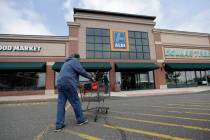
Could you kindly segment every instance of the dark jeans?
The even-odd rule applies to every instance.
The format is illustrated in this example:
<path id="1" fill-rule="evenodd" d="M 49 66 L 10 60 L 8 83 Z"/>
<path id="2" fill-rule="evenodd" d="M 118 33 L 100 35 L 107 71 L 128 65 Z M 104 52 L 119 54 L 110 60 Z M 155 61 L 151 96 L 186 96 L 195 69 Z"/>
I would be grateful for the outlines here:
<path id="1" fill-rule="evenodd" d="M 85 118 L 82 111 L 80 100 L 78 96 L 77 89 L 76 90 L 73 86 L 59 85 L 56 87 L 58 88 L 58 92 L 57 107 L 57 113 L 56 128 L 60 128 L 64 125 L 65 117 L 65 109 L 66 101 L 68 100 L 73 108 L 77 122 L 82 122 L 86 119 Z"/>

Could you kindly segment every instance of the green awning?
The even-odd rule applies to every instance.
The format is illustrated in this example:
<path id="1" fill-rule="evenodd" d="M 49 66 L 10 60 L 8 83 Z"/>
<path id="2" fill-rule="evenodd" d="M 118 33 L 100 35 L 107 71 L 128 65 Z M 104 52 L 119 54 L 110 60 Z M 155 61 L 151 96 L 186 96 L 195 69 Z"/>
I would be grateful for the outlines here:
<path id="1" fill-rule="evenodd" d="M 23 72 L 21 71 L 26 72 L 24 71 L 31 72 L 42 72 L 46 71 L 46 63 L 44 62 L 0 62 L 0 71 L 19 71 Z"/>
<path id="2" fill-rule="evenodd" d="M 115 65 L 116 71 L 126 71 L 130 70 L 134 71 L 143 70 L 147 71 L 152 70 L 159 68 L 159 66 L 153 63 L 145 63 L 135 62 L 137 63 L 133 62 L 132 63 L 126 62 L 127 63 L 121 62 L 123 63 L 116 63 Z"/>
<path id="3" fill-rule="evenodd" d="M 59 72 L 64 62 L 55 62 L 55 63 L 52 67 L 53 70 L 57 72 Z"/>
<path id="4" fill-rule="evenodd" d="M 165 65 L 165 69 L 168 70 L 178 70 L 176 71 L 185 70 L 191 70 L 189 71 L 198 70 L 210 70 L 210 63 L 166 63 Z"/>
<path id="5" fill-rule="evenodd" d="M 98 70 L 101 71 L 109 71 L 111 68 L 111 64 L 108 62 L 81 62 L 81 64 L 86 71 L 93 72 Z M 52 69 L 58 72 L 59 72 L 63 64 L 63 62 L 56 62 L 52 67 Z"/>

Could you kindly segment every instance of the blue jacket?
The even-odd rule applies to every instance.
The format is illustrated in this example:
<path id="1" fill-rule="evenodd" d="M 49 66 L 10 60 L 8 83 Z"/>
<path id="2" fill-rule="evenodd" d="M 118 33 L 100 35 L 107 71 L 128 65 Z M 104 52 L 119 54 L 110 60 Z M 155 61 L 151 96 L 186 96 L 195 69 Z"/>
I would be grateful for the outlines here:
<path id="1" fill-rule="evenodd" d="M 87 78 L 90 79 L 92 78 L 90 74 L 86 72 L 87 71 L 83 68 L 78 60 L 79 59 L 73 58 L 69 58 L 67 59 L 66 59 L 64 64 L 63 65 L 61 69 L 57 80 L 57 84 L 60 85 L 67 85 L 65 86 L 71 85 L 75 88 L 77 88 L 79 81 L 79 75 L 83 75 L 82 76 Z"/>

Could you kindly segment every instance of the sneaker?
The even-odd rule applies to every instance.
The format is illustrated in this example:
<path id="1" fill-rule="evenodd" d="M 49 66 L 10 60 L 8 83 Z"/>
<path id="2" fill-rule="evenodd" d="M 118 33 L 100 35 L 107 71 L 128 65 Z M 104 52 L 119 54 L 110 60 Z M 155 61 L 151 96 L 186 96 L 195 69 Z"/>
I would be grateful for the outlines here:
<path id="1" fill-rule="evenodd" d="M 59 132 L 63 130 L 63 127 L 64 129 L 66 125 L 64 124 L 63 126 L 58 128 L 56 127 L 54 131 L 55 132 Z"/>
<path id="2" fill-rule="evenodd" d="M 78 124 L 80 126 L 85 124 L 89 122 L 88 121 L 87 119 L 81 122 L 77 122 L 77 126 Z"/>

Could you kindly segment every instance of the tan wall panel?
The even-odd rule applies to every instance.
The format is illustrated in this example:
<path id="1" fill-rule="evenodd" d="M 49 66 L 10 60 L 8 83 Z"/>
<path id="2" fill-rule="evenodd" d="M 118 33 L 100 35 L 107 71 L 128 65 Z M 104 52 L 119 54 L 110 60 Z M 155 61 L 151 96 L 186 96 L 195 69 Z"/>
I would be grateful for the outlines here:
<path id="1" fill-rule="evenodd" d="M 150 19 L 137 18 L 133 17 L 128 17 L 130 16 L 125 17 L 121 16 L 109 15 L 104 15 L 93 13 L 95 14 L 87 13 L 77 13 L 75 14 L 74 15 L 75 19 L 76 17 L 76 22 L 81 19 L 85 19 L 86 20 L 91 19 L 95 20 L 98 19 L 96 20 L 111 21 L 118 21 L 118 23 L 121 22 L 139 23 L 148 24 L 154 24 L 152 25 L 156 24 Z"/>
<path id="2" fill-rule="evenodd" d="M 204 46 L 210 47 L 209 46 L 209 42 L 208 37 L 202 36 L 195 36 L 191 35 L 173 34 L 161 33 L 161 39 L 162 43 L 177 44 L 185 44 L 198 45 L 199 48 L 199 45 L 203 47 Z"/>
<path id="3" fill-rule="evenodd" d="M 61 62 L 65 60 L 65 57 L 27 57 L 27 60 L 26 57 L 0 57 L 0 62 Z"/>
<path id="4" fill-rule="evenodd" d="M 150 49 L 150 53 L 151 59 L 156 59 L 155 49 L 153 33 L 152 32 L 153 26 L 149 25 L 145 25 L 135 24 L 128 23 L 112 22 L 96 20 L 90 20 L 76 19 L 77 23 L 80 23 L 79 36 L 79 53 L 80 53 L 82 58 L 86 58 L 86 27 L 94 28 L 98 28 L 115 29 L 121 29 L 135 31 L 143 31 L 148 32 L 149 40 Z"/>
<path id="5" fill-rule="evenodd" d="M 33 56 L 41 56 L 43 57 L 48 56 L 46 57 L 53 56 L 65 56 L 66 46 L 66 44 L 50 43 L 34 43 L 12 42 L 0 42 L 0 45 L 13 46 L 21 45 L 26 46 L 39 46 L 41 47 L 41 51 L 39 52 L 16 52 L 4 51 L 0 51 L 0 56 L 28 56 L 26 57 Z"/>

